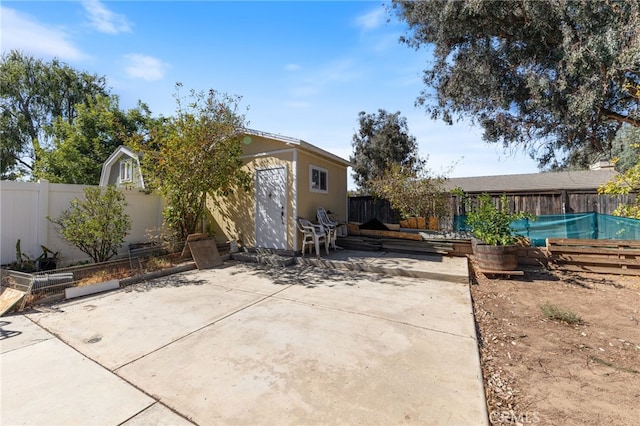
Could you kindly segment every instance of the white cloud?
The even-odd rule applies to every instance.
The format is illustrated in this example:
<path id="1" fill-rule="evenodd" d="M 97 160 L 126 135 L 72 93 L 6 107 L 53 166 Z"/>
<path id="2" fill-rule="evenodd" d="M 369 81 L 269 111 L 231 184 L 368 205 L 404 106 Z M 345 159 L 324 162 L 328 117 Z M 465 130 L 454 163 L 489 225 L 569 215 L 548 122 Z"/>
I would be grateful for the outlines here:
<path id="1" fill-rule="evenodd" d="M 292 96 L 297 97 L 302 97 L 306 98 L 314 96 L 320 93 L 320 89 L 316 86 L 312 84 L 302 84 L 304 85 L 299 85 L 295 87 L 290 91 Z"/>
<path id="2" fill-rule="evenodd" d="M 309 107 L 310 107 L 310 103 L 302 101 L 287 101 L 283 103 L 285 107 L 296 109 L 305 109 Z"/>
<path id="3" fill-rule="evenodd" d="M 83 0 L 82 4 L 87 13 L 91 25 L 98 31 L 103 33 L 114 34 L 131 31 L 131 24 L 124 15 L 118 14 L 107 9 L 101 1 L 97 0 Z"/>
<path id="4" fill-rule="evenodd" d="M 294 82 L 292 87 L 289 92 L 291 96 L 298 98 L 310 98 L 326 92 L 331 89 L 331 85 L 344 83 L 356 80 L 362 76 L 362 72 L 355 67 L 353 61 L 349 59 L 330 62 L 322 66 L 314 67 L 314 71 L 304 75 L 300 75 L 300 79 Z"/>
<path id="5" fill-rule="evenodd" d="M 302 67 L 298 64 L 286 64 L 284 68 L 286 72 L 287 71 L 292 72 L 299 71 L 301 68 Z"/>
<path id="6" fill-rule="evenodd" d="M 150 81 L 163 79 L 166 71 L 170 65 L 156 58 L 150 56 L 139 54 L 129 54 L 124 57 L 128 63 L 125 67 L 125 71 L 128 76 L 135 79 L 141 79 Z"/>
<path id="7" fill-rule="evenodd" d="M 325 82 L 336 81 L 345 82 L 355 80 L 361 76 L 361 72 L 355 68 L 354 63 L 351 59 L 342 60 L 333 62 L 322 68 L 317 76 L 320 81 Z"/>
<path id="8" fill-rule="evenodd" d="M 363 15 L 358 16 L 355 21 L 356 25 L 365 30 L 371 30 L 377 28 L 385 22 L 385 9 L 382 7 L 378 7 Z"/>
<path id="9" fill-rule="evenodd" d="M 372 38 L 370 41 L 371 45 L 371 49 L 375 52 L 385 52 L 399 45 L 401 33 L 388 33 Z"/>
<path id="10" fill-rule="evenodd" d="M 11 50 L 18 50 L 30 54 L 38 56 L 48 56 L 68 60 L 75 60 L 83 58 L 85 55 L 69 41 L 70 36 L 67 32 L 59 28 L 50 27 L 38 22 L 28 15 L 18 12 L 12 8 L 0 7 L 0 31 L 2 34 L 2 51 L 7 52 Z"/>

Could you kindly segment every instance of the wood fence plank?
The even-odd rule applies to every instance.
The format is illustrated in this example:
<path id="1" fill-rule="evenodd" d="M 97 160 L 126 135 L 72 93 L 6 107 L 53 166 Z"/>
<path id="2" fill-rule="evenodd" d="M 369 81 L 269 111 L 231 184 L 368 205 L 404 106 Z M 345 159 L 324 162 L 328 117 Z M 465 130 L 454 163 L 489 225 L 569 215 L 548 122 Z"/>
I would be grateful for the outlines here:
<path id="1" fill-rule="evenodd" d="M 613 257 L 601 256 L 572 255 L 568 254 L 562 254 L 557 257 L 553 257 L 554 261 L 558 261 L 576 263 L 594 264 L 615 265 L 622 266 L 620 265 L 635 266 L 640 268 L 640 260 L 636 259 L 617 258 Z"/>
<path id="2" fill-rule="evenodd" d="M 594 254 L 596 255 L 600 254 L 617 255 L 636 256 L 640 255 L 640 249 L 609 248 L 601 247 L 579 247 L 571 246 L 567 247 L 555 246 L 549 246 L 548 249 L 551 254 L 558 253 Z"/>
<path id="3" fill-rule="evenodd" d="M 640 276 L 640 269 L 628 269 L 612 267 L 608 267 L 589 265 L 560 264 L 562 265 L 554 265 L 554 269 L 558 269 L 571 271 L 599 273 L 606 274 L 619 275 L 623 275 Z"/>
<path id="4" fill-rule="evenodd" d="M 582 239 L 571 239 L 549 238 L 547 241 L 548 245 L 569 246 L 578 246 L 601 247 L 623 247 L 640 248 L 640 241 L 636 240 L 604 240 Z"/>
<path id="5" fill-rule="evenodd" d="M 552 267 L 573 271 L 578 271 L 613 274 L 632 275 L 640 275 L 640 241 L 630 240 L 591 240 L 569 239 L 547 239 L 547 246 L 552 262 Z"/>

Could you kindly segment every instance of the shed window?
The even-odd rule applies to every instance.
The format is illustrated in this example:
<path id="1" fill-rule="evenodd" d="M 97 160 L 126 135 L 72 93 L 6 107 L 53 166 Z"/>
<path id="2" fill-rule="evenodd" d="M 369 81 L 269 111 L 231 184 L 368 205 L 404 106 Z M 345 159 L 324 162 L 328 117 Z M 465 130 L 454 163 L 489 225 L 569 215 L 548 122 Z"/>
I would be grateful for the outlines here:
<path id="1" fill-rule="evenodd" d="M 132 180 L 132 161 L 130 160 L 123 160 L 119 162 L 120 168 L 120 172 L 119 181 L 122 182 L 131 182 Z"/>
<path id="2" fill-rule="evenodd" d="M 328 174 L 327 170 L 316 166 L 310 165 L 310 190 L 313 192 L 321 192 L 325 193 L 328 192 Z"/>

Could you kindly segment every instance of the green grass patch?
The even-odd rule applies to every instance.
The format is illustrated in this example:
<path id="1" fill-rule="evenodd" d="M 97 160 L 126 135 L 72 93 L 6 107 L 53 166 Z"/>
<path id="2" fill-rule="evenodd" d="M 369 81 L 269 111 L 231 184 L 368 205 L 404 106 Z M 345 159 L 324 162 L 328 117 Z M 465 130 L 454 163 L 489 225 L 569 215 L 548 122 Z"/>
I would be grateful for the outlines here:
<path id="1" fill-rule="evenodd" d="M 562 309 L 555 305 L 551 304 L 548 302 L 541 306 L 541 310 L 546 319 L 564 322 L 568 324 L 580 324 L 583 322 L 580 316 L 573 312 L 569 310 Z"/>
<path id="2" fill-rule="evenodd" d="M 633 368 L 626 367 L 620 366 L 614 363 L 594 356 L 590 356 L 589 359 L 594 362 L 614 369 L 619 371 L 631 373 L 635 374 L 639 374 L 640 372 L 640 371 L 637 370 Z"/>

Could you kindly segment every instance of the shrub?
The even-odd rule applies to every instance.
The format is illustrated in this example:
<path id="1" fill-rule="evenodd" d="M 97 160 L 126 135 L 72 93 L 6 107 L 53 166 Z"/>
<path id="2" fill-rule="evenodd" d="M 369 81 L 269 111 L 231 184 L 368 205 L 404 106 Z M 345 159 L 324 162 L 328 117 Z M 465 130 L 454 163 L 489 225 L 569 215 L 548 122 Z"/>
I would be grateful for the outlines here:
<path id="1" fill-rule="evenodd" d="M 124 208 L 127 204 L 124 194 L 113 186 L 108 186 L 104 192 L 99 187 L 88 187 L 84 190 L 85 200 L 75 199 L 71 201 L 71 207 L 63 212 L 57 219 L 47 218 L 58 226 L 62 238 L 89 256 L 95 262 L 103 262 L 116 255 L 131 227 L 131 221 L 128 215 L 124 212 Z"/>
<path id="2" fill-rule="evenodd" d="M 371 180 L 368 184 L 373 194 L 389 201 L 392 208 L 398 210 L 403 218 L 416 217 L 436 217 L 440 219 L 446 216 L 449 211 L 448 203 L 449 195 L 444 186 L 447 179 L 445 175 L 435 175 L 430 169 L 426 168 L 426 159 L 421 164 L 412 168 L 391 162 L 388 167 L 380 177 Z"/>

